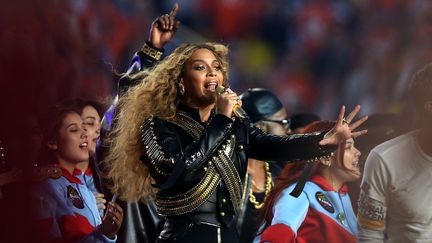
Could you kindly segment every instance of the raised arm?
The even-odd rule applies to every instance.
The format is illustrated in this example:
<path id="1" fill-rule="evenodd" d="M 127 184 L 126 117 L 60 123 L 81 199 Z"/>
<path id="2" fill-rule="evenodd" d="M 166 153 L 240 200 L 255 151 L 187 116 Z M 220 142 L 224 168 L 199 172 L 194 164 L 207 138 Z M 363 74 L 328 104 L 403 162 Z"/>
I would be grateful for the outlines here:
<path id="1" fill-rule="evenodd" d="M 120 97 L 132 87 L 138 83 L 141 79 L 134 75 L 144 70 L 149 69 L 156 65 L 158 61 L 160 61 L 164 52 L 163 47 L 172 40 L 180 24 L 175 18 L 179 8 L 177 2 L 169 14 L 162 15 L 155 19 L 152 24 L 149 31 L 149 37 L 140 51 L 136 52 L 132 59 L 128 71 L 118 80 L 118 90 L 117 96 L 109 108 L 104 115 L 101 124 L 101 135 L 98 143 L 97 152 L 97 161 L 102 161 L 106 156 L 109 147 L 105 140 L 107 134 L 111 131 L 116 113 L 117 102 Z M 108 189 L 103 191 L 108 192 Z M 102 167 L 104 165 L 97 165 Z"/>
<path id="2" fill-rule="evenodd" d="M 164 52 L 163 47 L 171 41 L 180 25 L 180 22 L 175 19 L 175 18 L 179 9 L 177 2 L 170 13 L 160 16 L 154 20 L 150 28 L 149 37 L 141 49 L 134 54 L 128 69 L 119 79 L 118 84 L 117 96 L 110 107 L 104 114 L 101 125 L 101 140 L 99 144 L 103 145 L 103 141 L 106 133 L 110 131 L 112 127 L 113 118 L 115 117 L 116 106 L 119 98 L 121 96 L 140 81 L 140 78 L 136 74 L 147 69 L 149 69 L 156 65 L 157 62 L 161 60 Z M 98 147 L 98 158 L 104 158 L 104 151 Z"/>
<path id="3" fill-rule="evenodd" d="M 164 46 L 171 41 L 180 25 L 180 22 L 175 18 L 179 9 L 177 2 L 170 13 L 162 15 L 155 19 L 150 27 L 149 38 L 138 52 L 136 52 L 132 59 L 127 72 L 119 79 L 118 86 L 118 93 L 121 95 L 138 82 L 139 78 L 133 76 L 143 70 L 152 68 L 157 62 L 161 60 L 164 53 Z"/>

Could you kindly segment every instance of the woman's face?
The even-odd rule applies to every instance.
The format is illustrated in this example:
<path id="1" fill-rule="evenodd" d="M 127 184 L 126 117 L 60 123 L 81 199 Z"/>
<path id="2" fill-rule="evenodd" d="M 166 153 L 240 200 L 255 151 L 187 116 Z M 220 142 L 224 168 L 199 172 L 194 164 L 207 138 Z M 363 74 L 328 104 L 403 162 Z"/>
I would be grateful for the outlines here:
<path id="1" fill-rule="evenodd" d="M 344 155 L 342 165 L 343 163 L 343 168 L 341 168 L 343 177 L 346 182 L 354 181 L 361 178 L 361 173 L 359 165 L 359 159 L 361 154 L 359 150 L 354 146 L 354 141 L 353 139 L 349 139 L 346 141 Z"/>
<path id="2" fill-rule="evenodd" d="M 100 121 L 101 119 L 96 109 L 92 106 L 85 106 L 83 110 L 81 116 L 81 118 L 83 122 L 84 127 L 87 131 L 88 141 L 88 149 L 91 155 L 95 154 L 96 148 L 96 144 L 98 139 L 100 135 L 100 128 L 101 126 Z"/>
<path id="3" fill-rule="evenodd" d="M 205 49 L 197 49 L 185 63 L 185 72 L 180 82 L 184 85 L 185 89 L 184 99 L 185 103 L 190 105 L 193 107 L 204 107 L 215 104 L 216 99 L 216 92 L 215 94 L 216 87 L 222 85 L 223 81 L 223 75 L 221 66 L 212 51 Z"/>
<path id="4" fill-rule="evenodd" d="M 86 161 L 89 159 L 88 140 L 87 134 L 84 128 L 82 120 L 79 114 L 73 112 L 69 112 L 63 119 L 61 126 L 58 131 L 56 139 L 48 144 L 49 148 L 55 150 L 56 155 L 58 159 L 64 162 L 74 164 Z"/>

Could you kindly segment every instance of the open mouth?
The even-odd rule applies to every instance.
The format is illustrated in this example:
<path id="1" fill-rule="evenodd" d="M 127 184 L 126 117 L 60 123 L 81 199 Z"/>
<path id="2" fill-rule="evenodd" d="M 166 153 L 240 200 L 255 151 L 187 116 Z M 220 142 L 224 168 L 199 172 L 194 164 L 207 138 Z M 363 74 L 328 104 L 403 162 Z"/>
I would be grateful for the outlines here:
<path id="1" fill-rule="evenodd" d="M 359 167 L 359 160 L 357 160 L 353 162 L 352 165 L 355 167 Z"/>
<path id="2" fill-rule="evenodd" d="M 216 89 L 218 85 L 219 84 L 215 81 L 211 81 L 207 83 L 204 86 L 205 90 L 212 92 L 215 92 Z"/>
<path id="3" fill-rule="evenodd" d="M 87 148 L 88 144 L 89 143 L 85 142 L 81 144 L 78 146 L 81 148 Z"/>

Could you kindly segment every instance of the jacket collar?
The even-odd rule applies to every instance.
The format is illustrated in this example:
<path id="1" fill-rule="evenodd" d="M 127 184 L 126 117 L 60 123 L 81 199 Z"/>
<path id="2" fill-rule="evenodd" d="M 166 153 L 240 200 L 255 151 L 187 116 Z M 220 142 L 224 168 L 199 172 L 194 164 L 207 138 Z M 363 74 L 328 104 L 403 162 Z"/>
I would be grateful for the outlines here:
<path id="1" fill-rule="evenodd" d="M 90 167 L 88 167 L 84 173 L 85 175 L 90 176 L 92 175 L 92 171 Z"/>
<path id="2" fill-rule="evenodd" d="M 182 102 L 181 101 L 178 105 L 178 111 L 182 111 L 184 112 L 190 117 L 201 124 L 202 125 L 204 125 L 208 123 L 214 115 L 215 114 L 215 110 L 213 109 L 211 112 L 211 114 L 208 121 L 206 122 L 201 122 L 200 114 L 198 109 L 194 108 L 188 106 Z"/>
<path id="3" fill-rule="evenodd" d="M 79 178 L 75 176 L 82 174 L 81 170 L 75 168 L 71 175 L 67 169 L 64 169 L 66 168 L 60 166 L 60 168 L 62 171 L 62 176 L 64 177 L 71 183 L 83 184 Z"/>
<path id="4" fill-rule="evenodd" d="M 74 176 L 75 174 L 78 175 L 82 175 L 82 174 L 87 176 L 91 176 L 93 174 L 91 168 L 89 167 L 84 171 L 83 171 L 79 169 L 75 169 L 74 172 Z"/>

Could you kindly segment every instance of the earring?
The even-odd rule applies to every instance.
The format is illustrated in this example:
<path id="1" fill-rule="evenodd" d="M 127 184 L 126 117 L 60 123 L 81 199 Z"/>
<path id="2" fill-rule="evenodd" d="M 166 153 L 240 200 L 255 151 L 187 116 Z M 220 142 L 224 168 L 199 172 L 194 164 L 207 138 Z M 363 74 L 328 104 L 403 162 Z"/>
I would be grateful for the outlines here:
<path id="1" fill-rule="evenodd" d="M 181 83 L 178 84 L 179 90 L 180 95 L 184 95 L 185 91 L 185 88 L 183 84 Z"/>

